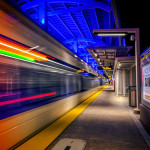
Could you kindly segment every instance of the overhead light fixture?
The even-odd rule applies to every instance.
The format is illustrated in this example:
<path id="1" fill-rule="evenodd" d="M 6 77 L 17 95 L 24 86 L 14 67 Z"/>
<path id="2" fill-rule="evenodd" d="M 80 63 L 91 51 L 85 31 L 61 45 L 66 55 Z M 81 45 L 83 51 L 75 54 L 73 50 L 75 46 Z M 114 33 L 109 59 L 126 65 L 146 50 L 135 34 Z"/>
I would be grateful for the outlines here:
<path id="1" fill-rule="evenodd" d="M 96 35 L 101 36 L 126 36 L 126 33 L 117 33 L 111 32 L 113 33 L 99 33 Z"/>
<path id="2" fill-rule="evenodd" d="M 73 56 L 77 58 L 77 55 L 75 55 Z"/>

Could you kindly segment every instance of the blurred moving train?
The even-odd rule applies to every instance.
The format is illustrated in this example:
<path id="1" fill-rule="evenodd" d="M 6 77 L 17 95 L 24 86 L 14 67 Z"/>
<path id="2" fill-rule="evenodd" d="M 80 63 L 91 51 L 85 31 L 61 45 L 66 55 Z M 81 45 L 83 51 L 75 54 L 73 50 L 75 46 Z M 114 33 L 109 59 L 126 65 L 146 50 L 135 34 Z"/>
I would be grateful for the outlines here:
<path id="1" fill-rule="evenodd" d="M 0 55 L 0 111 L 0 120 L 22 112 L 53 102 L 67 96 L 88 90 L 101 85 L 101 80 L 95 78 L 90 75 L 86 76 L 82 74 L 75 73 L 75 68 L 74 72 L 54 67 L 40 63 L 23 62 L 22 60 L 18 60 L 14 58 L 7 58 L 7 56 Z"/>
<path id="2" fill-rule="evenodd" d="M 65 70 L 50 66 L 46 65 L 40 65 L 37 63 L 26 62 L 5 56 L 0 55 L 0 120 L 0 139 L 0 144 L 1 149 L 8 149 L 17 144 L 20 144 L 20 141 L 29 138 L 48 125 L 63 115 L 83 101 L 98 91 L 103 82 L 99 79 L 95 79 L 95 77 L 88 76 L 84 76 L 81 74 L 74 73 L 70 71 Z"/>
<path id="3" fill-rule="evenodd" d="M 13 41 L 14 40 L 23 46 L 26 45 L 31 48 L 37 46 L 42 47 L 46 47 L 44 53 L 49 57 L 48 61 L 33 61 L 35 62 L 28 61 L 7 55 L 6 52 L 10 47 L 10 45 L 5 46 L 9 48 L 4 50 L 4 44 L 1 39 L 0 52 L 0 149 L 8 149 L 20 144 L 22 140 L 29 138 L 61 116 L 95 93 L 103 84 L 102 79 L 98 79 L 95 75 L 94 71 L 88 66 L 75 58 L 73 54 L 59 43 L 42 30 L 26 19 L 22 15 L 18 14 L 12 8 L 12 12 L 10 12 L 10 8 L 4 3 L 0 2 L 1 9 L 0 10 L 0 23 L 1 21 L 0 32 L 1 36 Z M 77 73 L 77 69 L 85 69 L 85 73 Z M 10 40 L 8 43 L 11 44 Z"/>

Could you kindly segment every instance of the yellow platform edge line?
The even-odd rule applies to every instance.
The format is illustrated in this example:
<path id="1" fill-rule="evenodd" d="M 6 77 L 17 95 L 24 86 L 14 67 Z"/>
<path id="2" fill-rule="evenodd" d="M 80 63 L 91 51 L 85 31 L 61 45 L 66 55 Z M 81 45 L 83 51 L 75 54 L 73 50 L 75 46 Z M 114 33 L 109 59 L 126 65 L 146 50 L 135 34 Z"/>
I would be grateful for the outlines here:
<path id="1" fill-rule="evenodd" d="M 100 90 L 77 106 L 60 118 L 47 127 L 27 141 L 15 149 L 16 150 L 43 150 L 47 148 L 64 130 L 82 113 L 99 95 L 107 86 L 107 85 L 103 87 Z"/>

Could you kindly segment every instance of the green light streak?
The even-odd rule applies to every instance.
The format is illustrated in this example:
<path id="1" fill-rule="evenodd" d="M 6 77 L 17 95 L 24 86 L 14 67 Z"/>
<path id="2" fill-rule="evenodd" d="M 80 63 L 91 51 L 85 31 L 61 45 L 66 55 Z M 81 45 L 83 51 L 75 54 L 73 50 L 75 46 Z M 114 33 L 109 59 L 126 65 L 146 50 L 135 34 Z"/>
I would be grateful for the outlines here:
<path id="1" fill-rule="evenodd" d="M 13 53 L 0 49 L 0 54 L 4 54 L 8 56 L 14 57 L 20 59 L 27 60 L 25 61 L 35 62 L 35 59 L 30 58 L 26 57 Z"/>

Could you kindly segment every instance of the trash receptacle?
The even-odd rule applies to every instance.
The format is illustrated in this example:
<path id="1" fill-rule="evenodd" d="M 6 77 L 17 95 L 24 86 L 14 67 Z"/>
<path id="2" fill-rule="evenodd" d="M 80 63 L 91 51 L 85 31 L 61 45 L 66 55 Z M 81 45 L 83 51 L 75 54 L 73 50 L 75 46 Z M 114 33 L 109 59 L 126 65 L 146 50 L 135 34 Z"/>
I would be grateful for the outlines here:
<path id="1" fill-rule="evenodd" d="M 136 86 L 129 86 L 129 106 L 136 107 Z"/>

